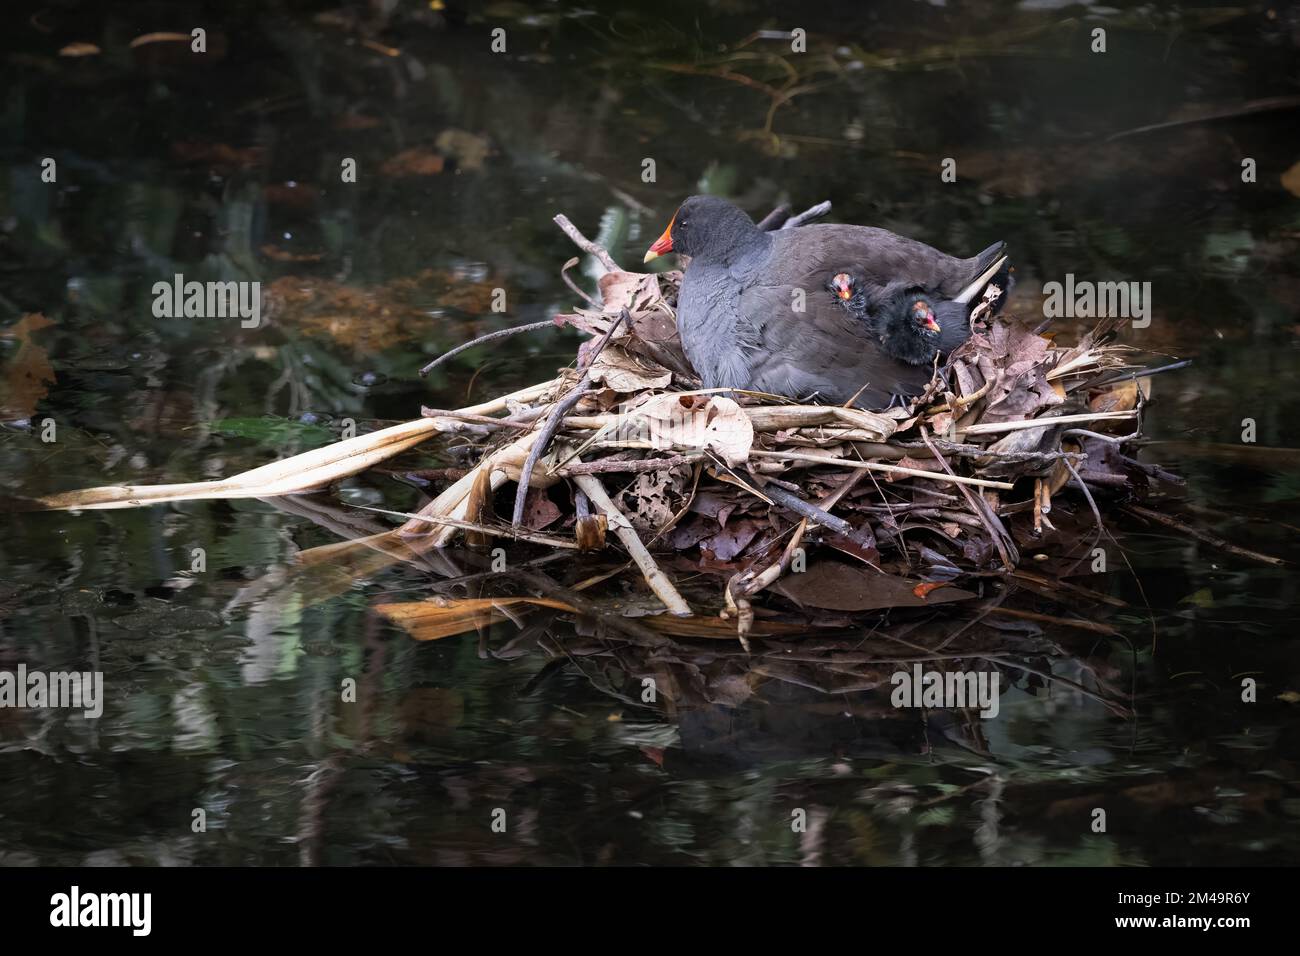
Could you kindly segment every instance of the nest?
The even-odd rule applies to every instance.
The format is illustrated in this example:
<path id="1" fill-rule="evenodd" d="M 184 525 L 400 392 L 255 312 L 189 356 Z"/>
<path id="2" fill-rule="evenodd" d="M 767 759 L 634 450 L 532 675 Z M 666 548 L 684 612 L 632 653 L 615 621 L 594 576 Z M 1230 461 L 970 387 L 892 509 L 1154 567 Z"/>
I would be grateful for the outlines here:
<path id="1" fill-rule="evenodd" d="M 481 655 L 502 659 L 537 652 L 575 665 L 597 688 L 632 706 L 735 706 L 763 687 L 814 694 L 808 713 L 901 716 L 918 712 L 864 695 L 915 667 L 999 676 L 1031 694 L 1054 683 L 1123 715 L 1128 707 L 1112 686 L 1119 669 L 1094 655 L 1124 637 L 1106 618 L 1127 606 L 1087 580 L 1123 551 L 1108 547 L 1107 521 L 1121 511 L 1170 527 L 1239 556 L 1280 565 L 1280 560 L 1229 544 L 1138 501 L 1177 476 L 1135 458 L 1148 380 L 1154 370 L 1139 368 L 1105 323 L 1068 346 L 993 307 L 1002 291 L 992 287 L 972 313 L 972 334 L 906 407 L 869 411 L 761 394 L 700 388 L 676 340 L 675 304 L 682 273 L 630 273 L 559 215 L 560 227 L 604 268 L 597 302 L 567 278 L 572 258 L 561 274 L 586 305 L 556 320 L 588 334 L 572 366 L 546 381 L 460 410 L 425 409 L 421 418 L 346 439 L 222 479 L 155 486 L 116 485 L 9 500 L 19 510 L 105 510 L 204 499 L 260 498 L 348 540 L 309 549 L 246 589 L 244 601 L 292 587 L 305 607 L 350 591 L 358 581 L 401 561 L 431 573 L 433 598 L 376 602 L 374 609 L 421 641 L 479 630 Z M 436 470 L 447 486 L 416 513 L 339 502 L 321 491 L 431 440 L 464 466 Z M 954 716 L 961 745 L 985 752 L 980 722 L 968 707 Z M 825 210 L 825 204 L 793 218 L 774 213 L 760 226 L 794 228 Z M 488 625 L 514 621 L 520 632 L 494 647 Z M 358 515 L 359 509 L 406 519 L 395 529 Z M 537 323 L 474 340 L 430 364 L 486 340 L 552 323 Z"/>
<path id="2" fill-rule="evenodd" d="M 470 409 L 423 411 L 472 466 L 400 530 L 403 537 L 444 546 L 462 534 L 475 547 L 510 538 L 546 549 L 600 553 L 617 542 L 645 586 L 631 586 L 627 572 L 550 585 L 542 597 L 518 594 L 439 604 L 432 616 L 409 605 L 380 606 L 419 637 L 435 637 L 494 619 L 510 600 L 563 612 L 615 614 L 615 628 L 631 643 L 657 645 L 665 638 L 733 636 L 750 653 L 752 638 L 779 639 L 852 628 L 899 613 L 987 599 L 993 582 L 1013 579 L 1037 592 L 1106 598 L 1064 579 L 1090 568 L 1110 508 L 1140 497 L 1154 482 L 1177 478 L 1133 457 L 1145 399 L 1129 349 L 1113 342 L 1113 328 L 1102 324 L 1069 347 L 993 311 L 1001 290 L 991 286 L 972 314 L 973 333 L 907 407 L 875 412 L 794 401 L 784 396 L 700 388 L 677 341 L 675 307 L 681 272 L 637 273 L 623 270 L 560 216 L 561 228 L 606 266 L 596 302 L 570 283 L 587 304 L 556 321 L 588 333 L 574 364 L 553 379 Z M 994 616 L 1064 623 L 1076 629 L 1109 632 L 1109 626 L 1081 618 L 1057 618 L 1001 603 Z M 514 492 L 511 516 L 496 516 Z"/>

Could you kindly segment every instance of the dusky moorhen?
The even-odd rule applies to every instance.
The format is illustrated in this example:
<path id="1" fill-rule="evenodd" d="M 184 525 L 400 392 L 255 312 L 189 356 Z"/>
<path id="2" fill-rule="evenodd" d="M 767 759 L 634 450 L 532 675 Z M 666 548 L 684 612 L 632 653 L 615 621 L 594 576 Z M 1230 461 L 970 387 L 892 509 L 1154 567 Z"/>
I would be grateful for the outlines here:
<path id="1" fill-rule="evenodd" d="M 951 257 L 927 245 L 877 228 L 851 225 L 810 225 L 764 233 L 741 209 L 717 197 L 692 196 L 681 205 L 660 238 L 648 249 L 645 262 L 669 251 L 690 256 L 678 298 L 678 329 L 684 352 L 706 388 L 748 389 L 839 404 L 852 400 L 862 408 L 879 408 L 896 397 L 918 394 L 930 380 L 932 367 L 902 361 L 884 350 L 878 333 L 825 290 L 833 276 L 850 268 L 871 302 L 885 290 L 900 287 L 953 302 L 972 299 L 989 279 L 983 275 L 1001 255 L 1004 243 L 998 242 L 970 260 Z"/>

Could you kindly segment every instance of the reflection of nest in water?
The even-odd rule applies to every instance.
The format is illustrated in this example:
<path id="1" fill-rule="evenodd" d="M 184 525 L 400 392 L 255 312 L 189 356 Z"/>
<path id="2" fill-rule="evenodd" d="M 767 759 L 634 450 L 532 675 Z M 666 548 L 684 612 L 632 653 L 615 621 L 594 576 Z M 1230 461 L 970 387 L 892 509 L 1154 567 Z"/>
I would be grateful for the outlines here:
<path id="1" fill-rule="evenodd" d="M 550 659 L 519 693 L 525 697 L 565 671 L 578 674 L 622 706 L 627 719 L 643 711 L 673 717 L 687 750 L 724 751 L 732 756 L 757 746 L 798 746 L 788 738 L 792 718 L 813 740 L 828 732 L 849 750 L 865 746 L 893 756 L 929 752 L 943 740 L 979 754 L 990 752 L 981 720 L 996 716 L 1011 689 L 1129 717 L 1127 696 L 1117 685 L 1121 668 L 1109 658 L 1117 632 L 1096 618 L 1124 602 L 1080 590 L 1068 599 L 1077 611 L 1092 603 L 1092 619 L 1067 621 L 1036 610 L 1056 600 L 1039 575 L 1029 574 L 988 583 L 984 598 L 938 608 L 907 608 L 853 615 L 833 626 L 789 608 L 780 596 L 768 602 L 747 651 L 734 640 L 733 625 L 713 619 L 677 620 L 676 637 L 644 626 L 662 617 L 622 617 L 631 608 L 615 599 L 591 604 L 570 624 L 562 606 L 538 608 L 511 638 L 495 642 L 486 626 L 479 631 L 481 656 L 508 659 L 541 653 Z M 525 582 L 562 605 L 573 594 L 542 570 L 525 570 L 507 586 L 513 593 Z M 964 687 L 967 698 L 926 701 L 922 695 L 927 679 Z M 480 593 L 485 577 L 470 574 L 462 585 L 453 580 L 436 585 L 438 591 Z M 435 598 L 448 611 L 490 597 Z M 421 636 L 419 624 L 407 621 L 414 635 Z M 833 730 L 848 717 L 853 726 Z M 520 606 L 500 604 L 502 612 Z"/>

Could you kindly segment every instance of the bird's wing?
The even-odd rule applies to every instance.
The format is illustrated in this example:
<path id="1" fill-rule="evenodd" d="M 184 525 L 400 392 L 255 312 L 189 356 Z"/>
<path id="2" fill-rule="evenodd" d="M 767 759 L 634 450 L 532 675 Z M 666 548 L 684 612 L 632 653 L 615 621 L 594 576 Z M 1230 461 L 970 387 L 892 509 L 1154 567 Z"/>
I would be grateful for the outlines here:
<path id="1" fill-rule="evenodd" d="M 822 290 L 836 272 L 852 267 L 863 276 L 868 286 L 895 284 L 921 289 L 951 298 L 956 296 L 978 275 L 1000 256 L 1005 244 L 1000 241 L 969 260 L 950 256 L 924 243 L 874 227 L 847 225 L 812 225 L 774 235 L 771 254 L 768 258 L 771 280 Z"/>
<path id="2" fill-rule="evenodd" d="M 915 395 L 928 383 L 932 370 L 899 362 L 882 351 L 878 340 L 862 322 L 855 318 L 838 302 L 823 295 L 798 296 L 801 286 L 763 282 L 753 284 L 742 291 L 738 308 L 746 326 L 740 340 L 748 344 L 747 357 L 751 388 L 799 398 L 815 394 L 821 403 L 844 403 L 857 393 L 860 407 L 877 408 L 887 404 L 892 395 Z M 801 297 L 804 311 L 796 310 Z"/>

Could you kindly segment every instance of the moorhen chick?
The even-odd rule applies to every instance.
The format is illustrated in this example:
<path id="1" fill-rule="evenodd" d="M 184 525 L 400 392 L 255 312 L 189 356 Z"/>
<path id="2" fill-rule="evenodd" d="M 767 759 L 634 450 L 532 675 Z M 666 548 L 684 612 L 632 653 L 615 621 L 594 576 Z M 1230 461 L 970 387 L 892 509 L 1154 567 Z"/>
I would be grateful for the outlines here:
<path id="1" fill-rule="evenodd" d="M 933 367 L 937 358 L 944 358 L 968 339 L 971 333 L 969 319 L 977 297 L 990 282 L 997 283 L 1003 292 L 993 305 L 993 312 L 999 311 L 1009 291 L 1011 278 L 1006 256 L 1001 256 L 968 287 L 969 299 L 963 294 L 952 300 L 934 296 L 901 283 L 895 283 L 874 291 L 854 269 L 838 273 L 829 281 L 828 288 L 841 302 L 844 308 L 876 336 L 885 352 L 902 362 Z M 873 301 L 868 291 L 877 292 Z"/>
<path id="2" fill-rule="evenodd" d="M 691 196 L 681 205 L 665 230 L 645 255 L 645 262 L 669 251 L 690 256 L 678 297 L 678 330 L 684 352 L 706 388 L 737 388 L 837 404 L 853 401 L 861 408 L 880 408 L 899 396 L 918 395 L 930 380 L 932 365 L 904 361 L 884 348 L 878 330 L 824 291 L 835 274 L 851 272 L 869 303 L 881 301 L 899 287 L 942 301 L 969 302 L 981 291 L 1005 244 L 998 242 L 970 260 L 951 257 L 927 245 L 877 228 L 851 225 L 809 225 L 772 232 L 761 231 L 743 210 L 715 196 Z"/>

